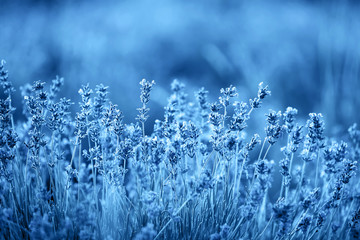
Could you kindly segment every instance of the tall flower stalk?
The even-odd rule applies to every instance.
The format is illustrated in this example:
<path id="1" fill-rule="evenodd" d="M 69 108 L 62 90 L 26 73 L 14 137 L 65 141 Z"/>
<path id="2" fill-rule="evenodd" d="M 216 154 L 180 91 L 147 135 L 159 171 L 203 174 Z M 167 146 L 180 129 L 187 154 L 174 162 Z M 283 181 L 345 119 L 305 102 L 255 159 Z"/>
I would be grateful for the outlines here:
<path id="1" fill-rule="evenodd" d="M 326 137 L 324 120 L 320 113 L 310 113 L 306 125 L 301 124 L 302 120 L 296 108 L 289 107 L 281 111 L 271 110 L 257 122 L 258 115 L 253 115 L 270 93 L 269 87 L 260 82 L 255 98 L 246 101 L 233 85 L 220 89 L 220 97 L 210 105 L 207 99 L 207 91 L 203 88 L 195 94 L 196 103 L 192 102 L 183 82 L 176 80 L 171 84 L 171 94 L 165 107 L 163 118 L 155 120 L 153 129 L 146 129 L 148 124 L 150 95 L 156 82 L 143 79 L 140 83 L 141 89 L 137 121 L 128 124 L 117 105 L 110 101 L 111 95 L 110 88 L 98 83 L 93 91 L 88 84 L 82 86 L 79 92 L 81 98 L 78 112 L 74 114 L 71 100 L 61 97 L 64 79 L 57 77 L 48 85 L 41 81 L 36 81 L 21 88 L 24 106 L 22 110 L 24 121 L 15 118 L 12 98 L 16 93 L 5 68 L 5 61 L 0 61 L 0 83 L 4 91 L 3 97 L 0 101 L 0 239 L 7 239 L 259 239 L 356 239 L 360 237 L 359 210 L 359 187 L 358 164 L 360 157 L 360 131 L 355 124 L 348 128 L 348 137 Z M 261 124 L 265 131 L 254 132 L 253 123 Z"/>

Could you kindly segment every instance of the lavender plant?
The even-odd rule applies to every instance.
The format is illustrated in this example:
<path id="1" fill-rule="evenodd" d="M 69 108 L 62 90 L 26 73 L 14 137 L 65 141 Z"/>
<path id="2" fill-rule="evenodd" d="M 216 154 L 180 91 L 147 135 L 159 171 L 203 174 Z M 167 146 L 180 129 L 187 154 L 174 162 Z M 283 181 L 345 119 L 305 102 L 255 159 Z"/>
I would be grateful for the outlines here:
<path id="1" fill-rule="evenodd" d="M 172 93 L 165 108 L 164 118 L 155 121 L 153 129 L 144 129 L 150 112 L 148 105 L 155 82 L 142 79 L 141 86 L 139 115 L 134 123 L 124 123 L 122 112 L 108 98 L 108 88 L 100 84 L 93 90 L 86 84 L 79 91 L 81 98 L 79 113 L 71 114 L 70 108 L 73 103 L 69 99 L 59 98 L 64 79 L 56 77 L 48 88 L 41 80 L 22 88 L 25 121 L 21 122 L 13 118 L 12 96 L 15 92 L 5 68 L 5 61 L 0 62 L 0 82 L 4 90 L 4 96 L 0 101 L 0 233 L 1 239 L 232 239 L 356 239 L 360 237 L 359 211 L 359 178 L 356 174 L 360 151 L 360 132 L 355 124 L 349 128 L 349 136 L 342 139 L 325 137 L 325 124 L 321 114 L 310 113 L 308 122 L 304 125 L 296 120 L 297 109 L 289 107 L 283 112 L 270 110 L 263 120 L 265 132 L 252 133 L 246 126 L 252 118 L 252 112 L 257 110 L 270 94 L 269 88 L 260 82 L 257 97 L 249 100 L 249 104 L 241 100 L 236 88 L 232 86 L 222 89 L 217 102 L 209 103 L 206 96 L 208 92 L 203 88 L 196 93 L 196 104 L 190 102 L 183 83 L 176 80 L 171 86 Z"/>

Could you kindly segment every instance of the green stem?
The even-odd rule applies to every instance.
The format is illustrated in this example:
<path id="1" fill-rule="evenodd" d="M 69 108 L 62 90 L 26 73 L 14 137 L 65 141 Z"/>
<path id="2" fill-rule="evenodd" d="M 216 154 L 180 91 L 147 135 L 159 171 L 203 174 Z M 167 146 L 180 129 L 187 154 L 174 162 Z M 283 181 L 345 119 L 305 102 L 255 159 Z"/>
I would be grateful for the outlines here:
<path id="1" fill-rule="evenodd" d="M 318 187 L 318 178 L 319 172 L 318 174 L 319 169 L 320 153 L 320 149 L 318 149 L 317 158 L 316 166 L 315 179 L 315 187 Z"/>
<path id="2" fill-rule="evenodd" d="M 159 232 L 154 239 L 155 240 L 159 237 L 169 224 L 172 222 L 173 218 L 171 218 L 164 226 Z M 183 208 L 185 207 L 187 203 L 192 199 L 190 198 L 188 198 L 180 207 L 175 213 L 174 215 L 175 215 L 179 214 L 182 209 Z"/>
<path id="3" fill-rule="evenodd" d="M 293 162 L 294 154 L 293 152 L 291 155 L 290 162 L 289 171 L 290 177 L 291 175 L 291 171 Z M 289 198 L 288 197 L 288 194 L 290 186 L 290 183 L 286 186 L 285 191 L 285 199 Z"/>

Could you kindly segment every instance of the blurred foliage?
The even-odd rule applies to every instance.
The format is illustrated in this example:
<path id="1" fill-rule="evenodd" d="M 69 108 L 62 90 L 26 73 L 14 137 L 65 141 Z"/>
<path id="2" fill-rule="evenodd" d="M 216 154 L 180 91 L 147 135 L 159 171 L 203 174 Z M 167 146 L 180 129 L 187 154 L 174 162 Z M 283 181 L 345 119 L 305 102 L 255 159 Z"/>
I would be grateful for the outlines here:
<path id="1" fill-rule="evenodd" d="M 80 97 L 73 95 L 83 84 L 89 82 L 92 87 L 100 83 L 110 86 L 111 99 L 125 112 L 125 121 L 129 122 L 136 118 L 135 108 L 140 106 L 137 90 L 139 81 L 143 78 L 154 79 L 160 84 L 154 89 L 154 103 L 149 104 L 152 110 L 149 123 L 162 115 L 170 87 L 164 88 L 175 78 L 182 79 L 190 90 L 197 90 L 203 86 L 210 91 L 210 97 L 214 100 L 219 94 L 218 89 L 233 84 L 240 90 L 239 98 L 246 100 L 255 89 L 256 83 L 263 81 L 271 84 L 274 97 L 270 100 L 271 105 L 283 110 L 290 105 L 302 110 L 298 115 L 306 117 L 309 112 L 324 112 L 327 117 L 326 121 L 337 129 L 333 134 L 345 131 L 350 124 L 359 118 L 360 98 L 356 95 L 360 85 L 360 50 L 358 46 L 360 39 L 360 10 L 357 1 L 222 1 L 218 0 L 204 1 L 150 1 L 146 0 L 132 1 L 60 1 L 30 0 L 25 1 L 3 1 L 0 10 L 0 57 L 6 60 L 15 87 L 40 79 L 49 82 L 58 74 L 66 79 L 67 96 L 78 102 Z M 22 102 L 18 92 L 14 97 L 17 103 Z"/>

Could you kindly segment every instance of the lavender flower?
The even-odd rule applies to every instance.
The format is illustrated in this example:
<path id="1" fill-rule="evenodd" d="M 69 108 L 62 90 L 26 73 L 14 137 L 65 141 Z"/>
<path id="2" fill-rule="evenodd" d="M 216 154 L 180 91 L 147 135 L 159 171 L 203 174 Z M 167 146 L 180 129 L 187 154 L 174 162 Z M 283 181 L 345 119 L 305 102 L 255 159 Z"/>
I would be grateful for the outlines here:
<path id="1" fill-rule="evenodd" d="M 8 71 L 4 69 L 5 62 L 6 64 L 5 60 L 1 60 L 0 63 L 0 83 L 4 90 L 4 93 L 10 95 L 15 91 L 15 90 L 12 85 L 11 81 L 8 80 Z"/>
<path id="2" fill-rule="evenodd" d="M 222 95 L 219 99 L 220 104 L 221 104 L 225 107 L 227 107 L 229 104 L 230 98 L 237 96 L 236 87 L 235 87 L 231 85 L 227 88 L 222 88 L 221 87 L 220 92 Z"/>
<path id="3" fill-rule="evenodd" d="M 243 102 L 234 102 L 235 110 L 235 112 L 232 118 L 230 126 L 230 129 L 234 131 L 241 131 L 247 127 L 246 121 L 248 118 L 247 104 Z"/>
<path id="4" fill-rule="evenodd" d="M 278 231 L 277 236 L 281 238 L 282 237 L 289 233 L 289 232 L 291 228 L 292 218 L 291 220 L 292 210 L 293 206 L 289 204 L 286 204 L 284 199 L 282 198 L 277 201 L 273 208 L 275 221 L 278 225 Z"/>
<path id="5" fill-rule="evenodd" d="M 280 137 L 283 129 L 282 127 L 279 123 L 280 121 L 281 113 L 280 111 L 276 113 L 275 111 L 271 110 L 270 110 L 269 114 L 266 115 L 268 124 L 265 130 L 267 135 L 267 140 L 272 146 Z"/>
<path id="6" fill-rule="evenodd" d="M 253 134 L 255 135 L 251 138 L 250 143 L 246 144 L 246 147 L 248 151 L 250 151 L 254 149 L 256 145 L 261 144 L 261 140 L 259 135 L 257 134 Z"/>
<path id="7" fill-rule="evenodd" d="M 141 92 L 140 99 L 143 104 L 147 104 L 149 102 L 150 98 L 150 93 L 152 89 L 153 85 L 155 85 L 155 81 L 154 80 L 150 82 L 145 79 L 142 79 L 140 82 L 141 88 Z"/>
<path id="8" fill-rule="evenodd" d="M 288 133 L 290 133 L 292 130 L 294 126 L 295 116 L 298 112 L 298 110 L 296 108 L 288 107 L 284 113 L 283 114 L 283 119 L 285 124 L 285 128 Z"/>
<path id="9" fill-rule="evenodd" d="M 323 146 L 323 142 L 324 138 L 323 134 L 324 130 L 324 122 L 322 119 L 322 114 L 310 113 L 309 116 L 310 116 L 310 120 L 308 120 L 307 125 L 308 129 L 308 133 L 307 138 L 310 143 L 311 147 L 311 148 L 316 147 L 322 148 Z"/>
<path id="10" fill-rule="evenodd" d="M 306 234 L 312 222 L 312 220 L 311 216 L 305 216 L 303 217 L 302 217 L 298 225 L 297 230 L 303 231 L 301 232 L 304 234 Z"/>
<path id="11" fill-rule="evenodd" d="M 139 112 L 139 116 L 138 114 L 137 118 L 143 125 L 143 135 L 145 135 L 144 124 L 144 122 L 148 119 L 148 115 L 147 115 L 150 109 L 146 107 L 150 99 L 150 93 L 154 84 L 155 84 L 155 81 L 150 82 L 144 79 L 142 79 L 141 83 L 140 81 L 141 89 L 140 99 L 143 105 L 142 106 L 142 107 L 137 109 Z"/>
<path id="12" fill-rule="evenodd" d="M 13 90 L 2 61 L 0 67 L 0 82 L 6 93 L 0 101 L 0 212 L 0 239 L 7 239 L 137 239 L 236 239 L 253 238 L 260 239 L 287 238 L 320 239 L 326 236 L 333 239 L 342 238 L 357 238 L 359 234 L 358 202 L 359 198 L 357 168 L 359 156 L 359 132 L 354 124 L 349 130 L 350 139 L 347 143 L 335 136 L 330 139 L 325 137 L 324 124 L 321 114 L 311 114 L 305 128 L 294 119 L 298 110 L 288 107 L 284 113 L 271 111 L 266 116 L 266 137 L 261 147 L 261 138 L 252 127 L 260 122 L 251 113 L 271 91 L 261 83 L 256 97 L 248 104 L 234 100 L 233 109 L 229 107 L 237 95 L 236 88 L 232 86 L 221 90 L 221 96 L 217 102 L 208 104 L 206 91 L 202 88 L 196 95 L 197 106 L 188 99 L 184 84 L 175 79 L 171 85 L 172 92 L 165 110 L 163 119 L 155 121 L 153 130 L 144 125 L 149 113 L 148 105 L 154 81 L 142 80 L 138 121 L 127 123 L 120 109 L 108 99 L 108 88 L 101 84 L 97 85 L 94 93 L 87 84 L 78 91 L 81 97 L 79 113 L 73 114 L 70 100 L 60 97 L 64 80 L 56 76 L 49 88 L 42 80 L 22 88 L 25 121 L 14 119 L 11 94 Z M 284 147 L 275 148 L 276 141 L 285 142 Z M 274 169 L 280 169 L 283 181 L 278 185 L 279 173 Z M 300 157 L 296 153 L 303 142 L 303 147 Z M 302 168 L 296 166 L 300 159 L 304 160 Z M 266 160 L 269 152 L 275 161 Z M 283 133 L 287 134 L 287 139 L 279 140 Z M 307 161 L 316 160 L 317 167 Z M 273 200 L 279 195 L 279 200 Z"/>
<path id="13" fill-rule="evenodd" d="M 209 103 L 207 101 L 207 97 L 208 91 L 207 91 L 203 88 L 201 88 L 195 95 L 198 102 L 199 106 L 201 110 L 201 115 L 203 118 L 206 117 L 207 113 L 207 111 Z"/>
<path id="14" fill-rule="evenodd" d="M 304 209 L 307 209 L 313 206 L 317 203 L 320 197 L 320 193 L 319 188 L 316 188 L 312 190 L 306 198 L 302 201 L 302 205 Z"/>
<path id="15" fill-rule="evenodd" d="M 258 87 L 259 88 L 258 91 L 257 98 L 251 99 L 250 100 L 250 105 L 252 109 L 259 108 L 261 105 L 261 100 L 263 100 L 266 96 L 271 95 L 271 91 L 269 89 L 268 91 L 268 86 L 263 87 L 263 82 L 261 82 Z"/>

